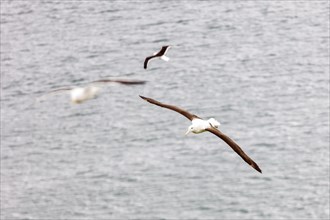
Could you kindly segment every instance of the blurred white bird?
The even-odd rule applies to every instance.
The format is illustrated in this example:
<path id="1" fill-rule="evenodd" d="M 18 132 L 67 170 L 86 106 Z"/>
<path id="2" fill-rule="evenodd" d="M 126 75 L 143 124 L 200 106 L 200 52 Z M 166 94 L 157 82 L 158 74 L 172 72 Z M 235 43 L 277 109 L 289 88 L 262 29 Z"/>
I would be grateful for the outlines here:
<path id="1" fill-rule="evenodd" d="M 68 93 L 70 96 L 71 102 L 75 104 L 80 104 L 86 101 L 97 97 L 101 88 L 100 86 L 103 84 L 112 83 L 114 83 L 126 85 L 136 85 L 145 84 L 146 82 L 147 81 L 135 80 L 113 79 L 101 79 L 103 80 L 99 80 L 88 83 L 86 86 L 72 87 L 61 88 L 53 90 L 44 95 L 41 96 L 37 99 L 38 101 L 47 96 L 53 94 L 64 93 Z"/>

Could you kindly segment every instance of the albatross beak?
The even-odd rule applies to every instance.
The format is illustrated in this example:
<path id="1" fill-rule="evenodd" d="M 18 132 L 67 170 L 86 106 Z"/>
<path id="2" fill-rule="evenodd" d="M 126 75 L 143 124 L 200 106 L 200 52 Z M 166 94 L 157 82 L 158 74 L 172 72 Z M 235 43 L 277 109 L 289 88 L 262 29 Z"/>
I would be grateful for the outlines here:
<path id="1" fill-rule="evenodd" d="M 189 128 L 185 134 L 185 136 L 189 134 L 190 133 L 190 129 Z"/>

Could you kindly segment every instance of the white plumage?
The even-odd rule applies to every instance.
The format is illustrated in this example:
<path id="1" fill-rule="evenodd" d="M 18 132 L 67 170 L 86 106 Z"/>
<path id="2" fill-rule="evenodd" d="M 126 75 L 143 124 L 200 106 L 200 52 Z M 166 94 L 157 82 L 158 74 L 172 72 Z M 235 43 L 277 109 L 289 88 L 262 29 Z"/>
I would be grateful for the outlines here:
<path id="1" fill-rule="evenodd" d="M 198 118 L 194 118 L 192 121 L 192 125 L 188 127 L 188 129 L 185 135 L 189 134 L 191 132 L 196 134 L 201 133 L 206 131 L 206 129 L 214 127 L 214 128 L 218 128 L 220 126 L 220 122 L 216 121 L 214 118 L 211 118 L 207 120 L 203 120 Z"/>
<path id="2" fill-rule="evenodd" d="M 78 87 L 71 90 L 70 89 L 70 94 L 71 102 L 77 104 L 79 104 L 85 101 L 95 98 L 100 90 L 100 88 L 95 86 L 89 86 L 87 87 Z"/>

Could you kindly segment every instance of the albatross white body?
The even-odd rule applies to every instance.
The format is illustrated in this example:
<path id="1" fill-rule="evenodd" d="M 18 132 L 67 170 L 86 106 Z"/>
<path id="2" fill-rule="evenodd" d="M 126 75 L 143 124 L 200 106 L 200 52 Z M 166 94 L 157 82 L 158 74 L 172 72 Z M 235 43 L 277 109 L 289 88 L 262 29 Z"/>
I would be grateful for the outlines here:
<path id="1" fill-rule="evenodd" d="M 219 122 L 213 118 L 211 118 L 208 120 L 203 120 L 198 118 L 194 118 L 192 121 L 192 125 L 190 126 L 189 127 L 185 135 L 189 134 L 191 132 L 196 134 L 201 133 L 206 131 L 206 129 L 214 127 L 214 128 L 218 128 L 220 126 L 220 122 Z"/>

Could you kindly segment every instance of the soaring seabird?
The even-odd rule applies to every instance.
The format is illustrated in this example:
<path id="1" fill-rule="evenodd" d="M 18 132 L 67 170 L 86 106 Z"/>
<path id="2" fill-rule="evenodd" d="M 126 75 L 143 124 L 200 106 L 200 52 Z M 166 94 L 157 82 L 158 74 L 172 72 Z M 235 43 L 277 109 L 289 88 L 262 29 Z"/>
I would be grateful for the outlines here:
<path id="1" fill-rule="evenodd" d="M 116 83 L 126 85 L 135 85 L 142 84 L 146 83 L 146 81 L 134 80 L 114 79 L 101 79 L 103 80 L 99 80 L 88 83 L 86 86 L 73 87 L 69 87 L 56 89 L 51 91 L 46 94 L 47 95 L 60 93 L 65 92 L 69 93 L 70 95 L 71 102 L 75 104 L 79 104 L 91 99 L 95 98 L 99 92 L 101 88 L 100 89 L 100 84 L 112 83 Z M 45 95 L 44 95 L 39 98 L 39 99 L 45 96 Z"/>
<path id="2" fill-rule="evenodd" d="M 176 106 L 165 104 L 157 101 L 153 99 L 141 96 L 139 96 L 143 99 L 152 104 L 157 105 L 164 108 L 170 109 L 177 112 L 181 114 L 187 118 L 192 121 L 192 125 L 187 129 L 186 135 L 191 132 L 196 134 L 208 131 L 214 134 L 220 138 L 228 144 L 243 160 L 259 172 L 262 173 L 261 169 L 258 166 L 249 156 L 245 154 L 243 150 L 230 138 L 219 130 L 217 129 L 220 125 L 220 123 L 213 118 L 207 119 L 209 120 L 204 120 L 197 116 L 192 114 L 187 111 Z"/>
<path id="3" fill-rule="evenodd" d="M 169 57 L 165 56 L 165 55 L 170 47 L 169 45 L 165 46 L 162 46 L 161 50 L 157 52 L 156 52 L 151 56 L 145 58 L 144 65 L 144 69 L 147 69 L 148 62 L 153 59 L 155 58 L 159 58 L 165 61 L 169 61 Z"/>

